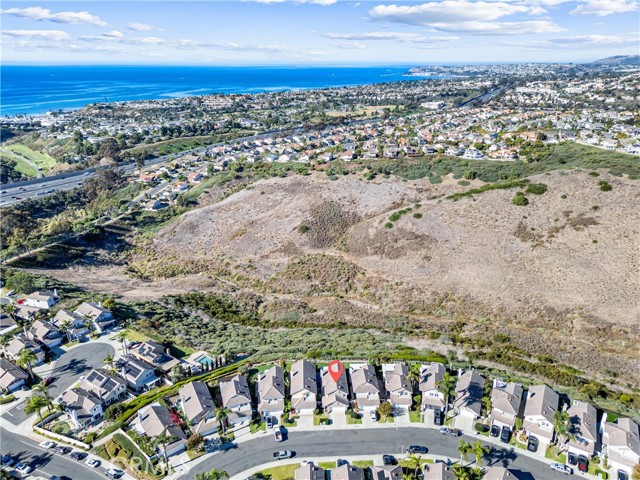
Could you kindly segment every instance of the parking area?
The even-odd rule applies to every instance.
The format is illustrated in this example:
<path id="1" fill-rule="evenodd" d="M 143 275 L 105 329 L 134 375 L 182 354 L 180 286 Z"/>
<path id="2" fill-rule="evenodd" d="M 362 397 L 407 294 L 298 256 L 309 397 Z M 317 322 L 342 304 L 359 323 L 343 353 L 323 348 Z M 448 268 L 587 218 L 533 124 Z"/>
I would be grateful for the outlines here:
<path id="1" fill-rule="evenodd" d="M 302 413 L 298 418 L 298 425 L 302 428 L 312 428 L 314 425 L 314 418 L 313 413 Z"/>
<path id="2" fill-rule="evenodd" d="M 347 424 L 346 413 L 344 410 L 335 409 L 330 413 L 330 417 L 332 425 L 337 426 L 346 426 Z"/>

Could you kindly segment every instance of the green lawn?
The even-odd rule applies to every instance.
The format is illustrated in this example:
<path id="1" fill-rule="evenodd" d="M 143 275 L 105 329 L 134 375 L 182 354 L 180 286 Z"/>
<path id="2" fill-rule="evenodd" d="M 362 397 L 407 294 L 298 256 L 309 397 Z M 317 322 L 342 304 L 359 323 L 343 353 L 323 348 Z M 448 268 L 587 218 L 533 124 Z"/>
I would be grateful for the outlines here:
<path id="1" fill-rule="evenodd" d="M 38 173 L 36 169 L 24 161 L 20 156 L 16 155 L 12 152 L 2 151 L 0 154 L 0 160 L 5 161 L 15 161 L 15 170 L 25 176 L 30 177 L 37 177 Z"/>
<path id="2" fill-rule="evenodd" d="M 410 422 L 417 423 L 421 423 L 422 421 L 422 417 L 421 412 L 417 411 L 414 411 L 410 410 L 409 412 Z"/>
<path id="3" fill-rule="evenodd" d="M 321 424 L 321 420 L 328 420 L 328 417 L 324 414 L 318 415 L 314 413 L 314 424 L 315 426 L 319 426 Z"/>
<path id="4" fill-rule="evenodd" d="M 566 464 L 566 453 L 561 453 L 560 455 L 556 455 L 556 448 L 553 444 L 547 448 L 547 449 L 545 453 L 545 457 L 549 459 L 553 460 L 562 464 Z"/>
<path id="5" fill-rule="evenodd" d="M 362 419 L 362 415 L 358 418 L 351 418 L 353 417 L 349 414 L 346 415 L 347 423 L 348 424 L 362 424 L 363 420 Z"/>
<path id="6" fill-rule="evenodd" d="M 42 169 L 44 173 L 48 173 L 56 163 L 56 160 L 47 154 L 42 152 L 35 151 L 22 144 L 18 144 L 6 145 L 6 148 L 19 156 L 23 156 Z"/>
<path id="7" fill-rule="evenodd" d="M 250 426 L 250 432 L 253 433 L 257 432 L 258 431 L 266 431 L 266 422 L 263 421 L 258 424 L 254 423 L 251 423 Z"/>
<path id="8" fill-rule="evenodd" d="M 331 469 L 336 467 L 336 462 L 318 462 L 318 466 L 321 468 L 326 469 Z"/>
<path id="9" fill-rule="evenodd" d="M 271 480 L 283 480 L 295 477 L 294 476 L 295 470 L 299 469 L 300 463 L 296 463 L 294 464 L 284 465 L 264 470 L 258 473 L 257 476 L 259 478 L 268 478 Z"/>
<path id="10" fill-rule="evenodd" d="M 355 460 L 357 461 L 354 461 L 351 463 L 355 466 L 362 467 L 372 467 L 375 465 L 374 464 L 373 460 Z"/>

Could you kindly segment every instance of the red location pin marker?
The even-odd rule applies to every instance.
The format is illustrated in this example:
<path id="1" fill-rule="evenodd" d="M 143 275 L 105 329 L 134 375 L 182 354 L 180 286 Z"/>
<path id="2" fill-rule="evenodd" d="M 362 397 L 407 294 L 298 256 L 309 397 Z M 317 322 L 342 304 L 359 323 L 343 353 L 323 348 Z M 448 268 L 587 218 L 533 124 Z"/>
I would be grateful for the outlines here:
<path id="1" fill-rule="evenodd" d="M 344 367 L 341 361 L 337 360 L 334 360 L 329 363 L 328 367 L 329 373 L 335 382 L 337 383 L 339 379 L 342 375 L 344 371 Z"/>

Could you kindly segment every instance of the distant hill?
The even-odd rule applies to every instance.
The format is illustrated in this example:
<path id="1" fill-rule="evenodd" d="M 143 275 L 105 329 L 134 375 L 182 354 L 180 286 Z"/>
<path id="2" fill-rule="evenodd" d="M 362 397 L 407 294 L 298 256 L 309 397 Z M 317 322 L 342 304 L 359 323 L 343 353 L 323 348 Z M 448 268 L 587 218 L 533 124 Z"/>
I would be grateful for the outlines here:
<path id="1" fill-rule="evenodd" d="M 607 65 L 640 65 L 640 55 L 619 55 L 617 56 L 613 56 L 602 59 L 597 60 L 593 62 L 594 64 Z"/>

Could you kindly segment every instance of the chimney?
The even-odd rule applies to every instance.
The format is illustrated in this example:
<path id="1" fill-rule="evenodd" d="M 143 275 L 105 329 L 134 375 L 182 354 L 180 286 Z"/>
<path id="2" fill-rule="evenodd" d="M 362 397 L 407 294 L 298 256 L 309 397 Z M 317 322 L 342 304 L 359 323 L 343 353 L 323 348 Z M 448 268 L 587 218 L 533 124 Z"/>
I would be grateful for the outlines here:
<path id="1" fill-rule="evenodd" d="M 53 292 L 55 297 L 56 297 L 58 296 L 57 289 L 53 289 L 55 290 Z"/>

